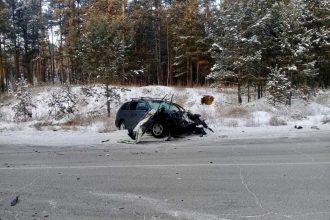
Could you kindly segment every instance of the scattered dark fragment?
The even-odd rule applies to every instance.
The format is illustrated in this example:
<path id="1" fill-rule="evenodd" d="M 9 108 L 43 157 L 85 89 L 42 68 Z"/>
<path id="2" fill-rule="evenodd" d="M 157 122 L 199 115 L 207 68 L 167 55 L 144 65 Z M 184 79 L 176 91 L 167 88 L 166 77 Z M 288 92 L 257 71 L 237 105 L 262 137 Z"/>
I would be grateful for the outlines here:
<path id="1" fill-rule="evenodd" d="M 12 199 L 11 206 L 15 206 L 19 201 L 19 196 L 16 196 L 14 199 L 13 201 Z"/>
<path id="2" fill-rule="evenodd" d="M 208 163 L 213 164 L 213 162 L 211 161 Z"/>
<path id="3" fill-rule="evenodd" d="M 184 200 L 181 200 L 182 203 Z"/>
<path id="4" fill-rule="evenodd" d="M 80 178 L 78 177 L 75 179 L 80 180 Z"/>
<path id="5" fill-rule="evenodd" d="M 155 152 L 156 153 L 158 153 L 157 149 Z"/>
<path id="6" fill-rule="evenodd" d="M 119 209 L 119 210 L 123 210 L 125 208 L 122 207 L 120 208 Z"/>
<path id="7" fill-rule="evenodd" d="M 294 128 L 297 129 L 302 129 L 304 127 L 295 125 Z"/>
<path id="8" fill-rule="evenodd" d="M 48 215 L 43 216 L 46 218 L 50 216 Z"/>
<path id="9" fill-rule="evenodd" d="M 59 174 L 63 174 L 59 172 L 58 174 L 61 175 Z"/>
<path id="10" fill-rule="evenodd" d="M 175 173 L 178 175 L 180 173 Z"/>
<path id="11" fill-rule="evenodd" d="M 311 126 L 311 130 L 312 129 L 320 130 L 317 126 Z"/>
<path id="12" fill-rule="evenodd" d="M 108 139 L 109 140 L 105 140 L 101 141 L 103 143 L 111 141 Z"/>

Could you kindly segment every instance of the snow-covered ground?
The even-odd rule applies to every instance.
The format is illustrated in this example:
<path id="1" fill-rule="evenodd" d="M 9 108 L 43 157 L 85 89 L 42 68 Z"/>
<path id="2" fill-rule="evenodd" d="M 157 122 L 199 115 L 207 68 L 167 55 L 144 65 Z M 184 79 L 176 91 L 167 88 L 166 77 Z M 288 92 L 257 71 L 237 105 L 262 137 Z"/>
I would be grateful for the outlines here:
<path id="1" fill-rule="evenodd" d="M 315 132 L 330 132 L 330 91 L 319 91 L 317 95 L 308 101 L 294 98 L 291 106 L 279 106 L 275 107 L 268 103 L 267 98 L 253 101 L 249 103 L 245 102 L 241 105 L 237 105 L 236 91 L 232 89 L 196 88 L 180 88 L 156 86 L 117 88 L 116 92 L 120 97 L 118 101 L 114 100 L 111 104 L 111 118 L 106 117 L 106 99 L 102 86 L 76 86 L 71 88 L 76 105 L 74 114 L 55 116 L 53 108 L 49 104 L 54 101 L 53 94 L 65 94 L 65 89 L 57 87 L 41 87 L 32 89 L 32 103 L 36 106 L 32 110 L 32 119 L 26 122 L 14 122 L 15 113 L 12 108 L 19 101 L 12 95 L 8 94 L 0 97 L 0 143 L 47 145 L 58 146 L 91 146 L 101 144 L 115 143 L 123 139 L 129 139 L 125 131 L 117 131 L 114 125 L 115 114 L 121 105 L 132 98 L 145 97 L 166 97 L 170 99 L 173 95 L 173 101 L 193 112 L 201 114 L 208 124 L 216 132 L 208 136 L 212 138 L 233 138 L 287 136 L 293 136 L 301 134 L 311 135 Z M 201 105 L 201 98 L 205 95 L 215 96 L 212 105 Z M 294 129 L 294 125 L 303 126 L 301 130 Z"/>

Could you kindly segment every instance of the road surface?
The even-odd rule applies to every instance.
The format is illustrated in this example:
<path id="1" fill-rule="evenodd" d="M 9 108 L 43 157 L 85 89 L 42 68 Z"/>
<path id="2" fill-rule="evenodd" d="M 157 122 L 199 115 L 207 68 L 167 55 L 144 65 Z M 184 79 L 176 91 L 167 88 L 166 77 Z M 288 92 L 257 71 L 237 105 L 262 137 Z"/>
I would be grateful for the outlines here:
<path id="1" fill-rule="evenodd" d="M 102 219 L 135 220 L 154 219 L 196 219 L 200 220 L 217 219 L 297 219 L 330 220 L 330 135 L 320 134 L 313 137 L 280 137 L 276 138 L 231 140 L 227 139 L 189 138 L 167 142 L 161 141 L 148 141 L 137 145 L 119 144 L 85 147 L 57 147 L 16 145 L 0 144 L 0 220 L 33 219 L 75 219 L 79 220 Z M 10 204 L 18 195 L 18 204 Z"/>

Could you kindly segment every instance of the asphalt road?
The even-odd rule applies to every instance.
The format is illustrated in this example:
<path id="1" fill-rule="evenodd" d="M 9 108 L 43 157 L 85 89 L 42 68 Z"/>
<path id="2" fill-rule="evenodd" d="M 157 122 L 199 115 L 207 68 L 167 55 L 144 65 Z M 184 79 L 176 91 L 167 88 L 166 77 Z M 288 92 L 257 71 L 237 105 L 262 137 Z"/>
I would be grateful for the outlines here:
<path id="1" fill-rule="evenodd" d="M 19 219 L 54 219 L 58 220 L 73 219 L 81 220 L 96 219 L 142 220 L 147 219 L 196 219 L 200 220 L 217 219 L 287 219 L 330 220 L 330 134 L 311 137 L 231 140 L 188 139 L 165 142 L 148 141 L 138 145 L 117 144 L 78 148 L 35 147 L 31 146 L 0 145 L 0 220 Z M 10 204 L 18 196 L 18 204 Z"/>

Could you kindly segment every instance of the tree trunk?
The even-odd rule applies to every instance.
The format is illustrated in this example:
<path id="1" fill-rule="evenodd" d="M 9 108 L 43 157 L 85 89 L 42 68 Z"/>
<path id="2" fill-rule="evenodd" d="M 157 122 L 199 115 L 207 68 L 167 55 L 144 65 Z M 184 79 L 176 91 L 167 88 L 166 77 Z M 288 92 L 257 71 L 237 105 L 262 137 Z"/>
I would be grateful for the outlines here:
<path id="1" fill-rule="evenodd" d="M 123 11 L 121 13 L 122 19 L 125 19 L 126 15 L 126 10 L 127 0 L 122 0 L 121 10 Z"/>
<path id="2" fill-rule="evenodd" d="M 163 84 L 162 70 L 161 59 L 161 33 L 160 14 L 160 4 L 159 0 L 155 0 L 156 13 L 156 17 L 155 38 L 155 52 L 156 62 L 157 80 L 157 84 L 159 85 Z"/>
<path id="3" fill-rule="evenodd" d="M 259 84 L 258 83 L 257 89 L 258 95 L 258 99 L 261 99 L 262 97 L 262 86 Z"/>
<path id="4" fill-rule="evenodd" d="M 248 104 L 251 100 L 250 93 L 250 81 L 248 81 Z"/>
<path id="5" fill-rule="evenodd" d="M 109 119 L 111 115 L 110 96 L 109 84 L 106 84 L 106 95 L 107 100 L 106 102 L 107 108 L 107 112 Z"/>
<path id="6" fill-rule="evenodd" d="M 13 42 L 14 40 L 14 63 L 15 71 L 13 75 L 12 81 L 14 81 L 15 82 L 18 78 L 20 73 L 19 58 L 19 53 L 18 42 L 15 23 L 16 18 L 15 15 L 16 5 L 14 0 L 12 3 L 12 16 L 14 36 L 12 37 L 14 37 Z"/>
<path id="7" fill-rule="evenodd" d="M 167 47 L 167 80 L 166 85 L 169 86 L 173 84 L 172 73 L 172 65 L 171 58 L 172 60 L 171 53 L 172 52 L 171 49 L 170 35 L 169 26 L 169 20 L 170 19 L 166 18 L 166 33 L 167 39 L 166 37 Z"/>
<path id="8" fill-rule="evenodd" d="M 238 94 L 237 92 L 238 98 L 238 103 L 241 104 L 242 104 L 241 90 L 241 85 L 239 81 L 238 82 Z"/>
<path id="9" fill-rule="evenodd" d="M 2 39 L 0 36 L 0 92 L 1 92 L 5 91 L 5 87 L 4 78 L 5 80 L 4 73 L 5 73 L 4 70 L 3 56 L 2 51 Z"/>

